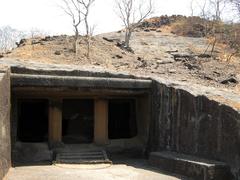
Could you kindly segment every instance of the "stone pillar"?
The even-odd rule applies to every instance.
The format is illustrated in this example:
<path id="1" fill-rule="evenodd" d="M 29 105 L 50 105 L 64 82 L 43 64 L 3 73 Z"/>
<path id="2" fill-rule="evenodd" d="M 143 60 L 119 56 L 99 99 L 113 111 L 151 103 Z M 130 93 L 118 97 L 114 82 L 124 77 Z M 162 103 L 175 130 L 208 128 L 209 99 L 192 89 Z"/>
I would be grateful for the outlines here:
<path id="1" fill-rule="evenodd" d="M 49 142 L 52 146 L 53 145 L 61 144 L 62 140 L 62 99 L 50 99 L 49 102 Z"/>
<path id="2" fill-rule="evenodd" d="M 99 145 L 104 145 L 108 143 L 108 101 L 103 99 L 96 99 L 95 102 L 95 110 L 94 114 L 95 118 L 94 125 L 94 142 Z"/>

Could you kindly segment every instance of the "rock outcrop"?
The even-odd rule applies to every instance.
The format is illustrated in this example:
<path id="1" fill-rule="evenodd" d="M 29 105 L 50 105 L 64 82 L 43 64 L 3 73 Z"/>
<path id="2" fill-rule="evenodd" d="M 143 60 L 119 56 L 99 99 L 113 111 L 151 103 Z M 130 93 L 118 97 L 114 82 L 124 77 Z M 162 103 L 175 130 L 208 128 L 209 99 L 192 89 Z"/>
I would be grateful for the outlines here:
<path id="1" fill-rule="evenodd" d="M 10 75 L 9 70 L 5 68 L 0 66 L 0 178 L 1 180 L 5 176 L 9 169 L 11 165 L 11 152 L 10 133 Z"/>

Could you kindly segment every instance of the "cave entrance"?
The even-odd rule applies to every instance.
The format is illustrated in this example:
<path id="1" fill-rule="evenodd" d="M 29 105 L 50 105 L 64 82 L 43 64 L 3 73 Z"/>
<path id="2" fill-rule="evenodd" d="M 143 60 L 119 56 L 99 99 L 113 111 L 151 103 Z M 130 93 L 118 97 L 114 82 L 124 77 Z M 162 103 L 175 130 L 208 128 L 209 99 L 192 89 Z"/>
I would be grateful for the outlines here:
<path id="1" fill-rule="evenodd" d="M 62 122 L 62 138 L 64 143 L 69 144 L 90 143 L 94 142 L 93 141 L 94 135 L 94 100 L 88 99 L 65 99 L 67 100 L 63 100 L 63 109 L 62 113 L 63 117 Z"/>
<path id="2" fill-rule="evenodd" d="M 109 100 L 108 111 L 108 119 L 109 117 L 108 123 L 108 127 L 109 139 L 119 139 L 132 138 L 136 136 L 137 136 L 137 132 L 136 113 L 136 104 L 134 99 L 124 99 L 126 100 L 112 99 L 114 100 Z"/>
<path id="3" fill-rule="evenodd" d="M 48 140 L 48 100 L 42 99 L 35 100 L 33 99 L 31 100 L 21 100 L 19 101 L 18 110 L 18 128 L 17 132 L 18 138 L 21 142 L 47 142 Z"/>

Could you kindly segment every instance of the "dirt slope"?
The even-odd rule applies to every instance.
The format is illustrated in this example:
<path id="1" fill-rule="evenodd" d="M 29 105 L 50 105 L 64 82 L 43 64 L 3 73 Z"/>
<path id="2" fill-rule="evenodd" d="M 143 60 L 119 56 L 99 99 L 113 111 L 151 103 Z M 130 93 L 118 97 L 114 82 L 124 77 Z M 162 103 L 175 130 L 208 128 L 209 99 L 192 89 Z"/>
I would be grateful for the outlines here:
<path id="1" fill-rule="evenodd" d="M 133 35 L 131 43 L 134 53 L 127 52 L 116 45 L 124 39 L 124 32 L 116 32 L 104 34 L 93 37 L 91 51 L 89 60 L 86 56 L 86 43 L 83 37 L 80 38 L 77 54 L 72 52 L 72 46 L 73 38 L 68 36 L 59 36 L 38 38 L 22 41 L 18 48 L 14 49 L 11 53 L 5 54 L 3 58 L 14 58 L 23 61 L 33 60 L 38 62 L 58 64 L 70 64 L 78 66 L 87 65 L 102 67 L 116 71 L 122 71 L 146 75 L 153 74 L 170 79 L 208 86 L 224 88 L 240 93 L 240 60 L 235 58 L 230 62 L 226 62 L 223 54 L 224 48 L 220 46 L 216 48 L 215 52 L 216 56 L 212 58 L 202 54 L 208 45 L 208 40 L 204 38 L 197 38 L 178 36 L 171 33 L 165 25 L 159 29 L 138 29 Z"/>

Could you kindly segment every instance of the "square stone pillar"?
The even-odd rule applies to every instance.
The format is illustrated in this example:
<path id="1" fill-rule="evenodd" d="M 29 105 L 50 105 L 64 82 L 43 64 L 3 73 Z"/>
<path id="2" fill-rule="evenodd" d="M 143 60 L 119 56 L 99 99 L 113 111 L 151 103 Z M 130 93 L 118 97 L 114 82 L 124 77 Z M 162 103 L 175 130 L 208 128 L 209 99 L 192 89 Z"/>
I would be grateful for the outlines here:
<path id="1" fill-rule="evenodd" d="M 49 142 L 52 146 L 53 145 L 61 144 L 62 138 L 62 99 L 50 99 L 49 102 Z"/>
<path id="2" fill-rule="evenodd" d="M 108 100 L 100 99 L 96 99 L 95 101 L 94 124 L 94 142 L 98 145 L 104 145 L 108 144 Z"/>

